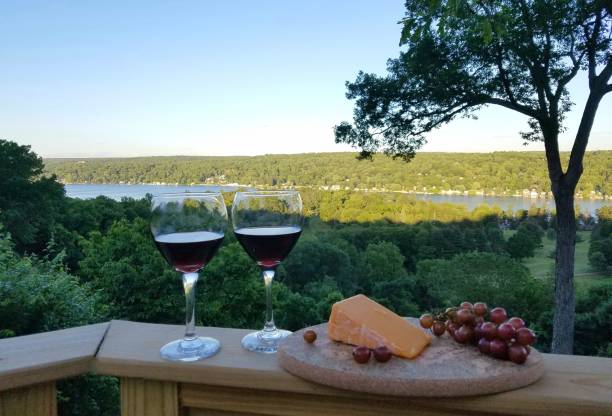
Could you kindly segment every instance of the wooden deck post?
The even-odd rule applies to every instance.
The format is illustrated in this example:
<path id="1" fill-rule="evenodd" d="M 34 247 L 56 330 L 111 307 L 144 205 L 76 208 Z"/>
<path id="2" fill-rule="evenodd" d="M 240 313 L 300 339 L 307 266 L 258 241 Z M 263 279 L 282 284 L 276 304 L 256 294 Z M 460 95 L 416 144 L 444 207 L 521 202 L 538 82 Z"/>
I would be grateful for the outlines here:
<path id="1" fill-rule="evenodd" d="M 178 387 L 177 383 L 133 378 L 122 378 L 120 391 L 121 395 L 121 416 L 179 416 L 180 412 L 178 397 Z"/>
<path id="2" fill-rule="evenodd" d="M 56 386 L 54 382 L 39 384 L 26 387 L 12 389 L 0 392 L 0 416 L 57 416 Z"/>

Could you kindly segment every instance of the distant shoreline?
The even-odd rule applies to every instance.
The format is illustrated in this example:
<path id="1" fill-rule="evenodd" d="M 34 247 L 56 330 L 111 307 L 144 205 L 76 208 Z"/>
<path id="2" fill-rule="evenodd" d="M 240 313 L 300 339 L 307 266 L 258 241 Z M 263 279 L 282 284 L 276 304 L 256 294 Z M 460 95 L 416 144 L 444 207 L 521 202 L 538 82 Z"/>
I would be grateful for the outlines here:
<path id="1" fill-rule="evenodd" d="M 452 190 L 437 192 L 411 191 L 403 190 L 391 190 L 383 188 L 357 188 L 349 189 L 338 186 L 312 186 L 308 185 L 284 186 L 275 186 L 231 183 L 224 184 L 214 183 L 167 183 L 163 182 L 143 183 L 115 183 L 81 182 L 77 183 L 65 182 L 59 182 L 65 185 L 75 186 L 81 185 L 96 186 L 94 185 L 108 186 L 166 186 L 179 187 L 183 186 L 188 187 L 216 187 L 277 189 L 298 189 L 303 188 L 334 192 L 342 191 L 357 192 L 390 193 L 397 193 L 411 195 L 433 195 L 457 197 L 488 197 L 511 198 L 518 198 L 530 200 L 543 200 L 550 201 L 555 200 L 551 192 L 539 192 L 524 190 L 527 192 L 510 194 L 498 194 L 494 192 L 476 191 L 464 191 Z M 579 194 L 575 194 L 575 199 L 587 201 L 612 201 L 612 195 L 585 197 Z"/>

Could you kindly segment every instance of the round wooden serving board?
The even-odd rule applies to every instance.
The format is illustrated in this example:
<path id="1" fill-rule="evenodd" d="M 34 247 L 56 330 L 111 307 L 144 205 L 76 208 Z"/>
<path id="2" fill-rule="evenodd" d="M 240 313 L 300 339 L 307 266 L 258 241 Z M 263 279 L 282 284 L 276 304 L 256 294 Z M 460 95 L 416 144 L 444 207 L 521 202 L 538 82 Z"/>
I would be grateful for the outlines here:
<path id="1" fill-rule="evenodd" d="M 482 354 L 473 345 L 465 346 L 457 343 L 446 334 L 439 338 L 434 336 L 431 343 L 420 356 L 413 360 L 394 357 L 386 363 L 378 363 L 373 356 L 367 364 L 357 364 L 352 357 L 352 346 L 330 340 L 327 335 L 327 324 L 322 324 L 303 329 L 292 334 L 282 342 L 278 352 L 278 360 L 283 368 L 295 375 L 311 381 L 338 388 L 355 391 L 379 394 L 403 396 L 463 396 L 495 393 L 519 388 L 537 381 L 542 375 L 544 371 L 542 355 L 533 348 L 525 364 L 518 365 L 508 361 L 498 360 Z M 312 345 L 303 341 L 303 332 L 309 328 L 317 332 L 317 340 Z M 418 325 L 418 319 L 408 318 L 413 323 Z"/>

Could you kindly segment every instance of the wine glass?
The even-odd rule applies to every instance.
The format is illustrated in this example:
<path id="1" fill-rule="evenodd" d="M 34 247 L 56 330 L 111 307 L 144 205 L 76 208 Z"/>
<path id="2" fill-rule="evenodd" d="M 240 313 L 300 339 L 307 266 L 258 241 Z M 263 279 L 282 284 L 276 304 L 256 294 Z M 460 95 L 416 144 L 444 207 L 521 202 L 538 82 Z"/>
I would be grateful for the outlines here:
<path id="1" fill-rule="evenodd" d="M 164 345 L 160 350 L 162 358 L 173 361 L 194 361 L 210 357 L 219 351 L 220 345 L 218 340 L 208 337 L 199 337 L 195 330 L 195 290 L 199 272 L 213 257 L 222 243 L 227 225 L 227 212 L 223 197 L 220 193 L 177 193 L 155 196 L 152 201 L 151 231 L 157 247 L 166 260 L 176 271 L 181 272 L 186 302 L 186 329 L 184 337 Z"/>
<path id="2" fill-rule="evenodd" d="M 281 340 L 290 334 L 289 331 L 278 329 L 274 324 L 271 287 L 277 266 L 281 263 L 290 252 L 296 243 L 302 231 L 302 203 L 300 195 L 297 191 L 253 191 L 251 192 L 237 192 L 232 206 L 232 221 L 235 235 L 242 246 L 251 258 L 255 260 L 262 271 L 266 295 L 266 307 L 265 324 L 262 330 L 248 334 L 242 340 L 242 346 L 247 350 L 266 353 L 275 353 Z"/>

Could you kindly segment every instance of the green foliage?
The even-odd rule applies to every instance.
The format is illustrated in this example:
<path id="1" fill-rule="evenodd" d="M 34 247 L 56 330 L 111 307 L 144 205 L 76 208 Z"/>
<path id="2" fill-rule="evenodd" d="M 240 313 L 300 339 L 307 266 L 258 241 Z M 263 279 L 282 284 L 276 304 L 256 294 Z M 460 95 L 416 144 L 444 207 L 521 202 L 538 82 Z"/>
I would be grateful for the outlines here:
<path id="1" fill-rule="evenodd" d="M 309 283 L 323 280 L 328 277 L 332 277 L 338 287 L 344 293 L 348 295 L 354 293 L 356 285 L 352 260 L 345 250 L 333 242 L 329 241 L 324 241 L 311 235 L 302 237 L 279 271 L 279 279 L 292 290 L 300 292 Z"/>
<path id="2" fill-rule="evenodd" d="M 287 155 L 270 155 L 250 157 L 151 157 L 120 159 L 86 159 L 81 161 L 54 159 L 46 159 L 46 172 L 57 175 L 64 183 L 154 183 L 158 182 L 188 184 L 195 183 L 208 183 L 221 184 L 238 183 L 265 188 L 274 181 L 279 186 L 299 186 L 302 193 L 306 192 L 304 187 L 324 187 L 328 190 L 351 190 L 360 189 L 413 192 L 424 192 L 436 194 L 451 190 L 473 194 L 482 191 L 499 195 L 521 195 L 524 189 L 546 192 L 551 191 L 544 155 L 538 152 L 495 152 L 474 154 L 458 153 L 420 153 L 408 164 L 379 155 L 374 155 L 371 162 L 362 163 L 357 160 L 354 153 L 326 153 Z M 605 178 L 612 151 L 594 151 L 586 153 L 584 162 L 587 167 L 576 190 L 585 197 L 589 197 L 591 192 L 595 195 L 612 194 L 612 183 Z M 307 212 L 319 204 L 310 199 L 304 206 Z M 562 162 L 567 163 L 569 153 L 561 153 Z M 321 193 L 315 197 L 325 197 Z M 447 206 L 444 211 L 451 211 Z"/>
<path id="3" fill-rule="evenodd" d="M 198 317 L 207 325 L 243 328 L 257 328 L 262 325 L 265 309 L 263 280 L 259 270 L 237 242 L 233 242 L 222 247 L 210 263 L 200 274 L 199 291 L 197 298 Z M 177 286 L 175 296 L 179 297 L 179 290 Z"/>
<path id="4" fill-rule="evenodd" d="M 390 242 L 381 241 L 383 242 L 372 243 L 368 245 L 363 253 L 358 272 L 358 283 L 362 291 L 366 293 L 372 293 L 374 287 L 377 282 L 392 280 L 403 280 L 408 276 L 404 267 L 404 259 L 397 246 Z"/>
<path id="5" fill-rule="evenodd" d="M 405 275 L 397 278 L 388 278 L 375 283 L 371 294 L 373 299 L 386 306 L 402 316 L 419 316 L 419 303 L 415 297 L 416 281 L 414 275 Z"/>
<path id="6" fill-rule="evenodd" d="M 535 250 L 542 247 L 542 238 L 545 232 L 534 222 L 529 220 L 527 221 L 523 221 L 515 233 L 508 240 L 506 246 L 506 250 L 512 258 L 520 259 L 534 256 Z"/>
<path id="7" fill-rule="evenodd" d="M 364 158 L 381 149 L 387 154 L 409 160 L 423 144 L 427 133 L 459 117 L 471 116 L 485 105 L 496 105 L 516 111 L 529 117 L 529 130 L 521 135 L 525 141 L 542 140 L 545 133 L 550 144 L 555 143 L 565 115 L 571 105 L 567 85 L 582 68 L 589 67 L 591 88 L 597 100 L 612 89 L 606 85 L 612 72 L 602 69 L 597 85 L 592 84 L 600 65 L 611 65 L 612 44 L 607 33 L 612 17 L 604 7 L 604 2 L 581 2 L 537 0 L 522 2 L 515 0 L 496 0 L 485 3 L 473 0 L 453 1 L 407 0 L 400 45 L 404 46 L 398 58 L 388 60 L 386 77 L 359 72 L 355 81 L 347 83 L 347 98 L 356 100 L 352 124 L 344 121 L 335 127 L 336 141 L 350 144 L 361 149 Z"/>
<path id="8" fill-rule="evenodd" d="M 47 331 L 96 322 L 103 318 L 105 309 L 97 297 L 86 288 L 80 285 L 76 278 L 66 273 L 62 265 L 62 259 L 58 257 L 48 260 L 35 257 L 21 257 L 13 252 L 11 240 L 4 234 L 0 234 L 0 335 L 5 336 L 13 336 Z"/>
<path id="9" fill-rule="evenodd" d="M 41 177 L 43 170 L 43 160 L 30 150 L 30 146 L 22 146 L 10 141 L 0 140 L 0 223 L 4 224 L 5 229 L 12 234 L 16 250 L 21 253 L 27 252 L 42 253 L 51 239 L 52 231 L 59 213 L 62 209 L 64 200 L 64 193 L 63 186 L 57 182 L 54 177 Z"/>
<path id="10" fill-rule="evenodd" d="M 120 404 L 119 385 L 119 380 L 115 378 L 91 375 L 86 375 L 78 377 L 64 380 L 58 382 L 58 412 L 60 416 L 88 416 L 92 415 L 101 416 L 117 416 Z"/>
<path id="11" fill-rule="evenodd" d="M 594 228 L 591 235 L 591 243 L 588 254 L 589 262 L 594 269 L 605 272 L 612 267 L 612 218 L 609 219 L 605 213 L 601 209 L 598 213 L 603 214 L 598 224 Z"/>
<path id="12" fill-rule="evenodd" d="M 179 275 L 170 268 L 157 250 L 150 235 L 148 222 L 143 219 L 137 219 L 133 221 L 121 220 L 112 225 L 106 234 L 92 232 L 87 240 L 83 242 L 84 259 L 80 263 L 79 275 L 83 281 L 90 282 L 91 286 L 98 291 L 104 303 L 108 305 L 112 317 L 140 321 L 164 323 L 181 323 L 184 312 L 184 300 L 181 296 L 182 288 Z"/>
<path id="13" fill-rule="evenodd" d="M 536 322 L 542 313 L 552 308 L 552 292 L 545 282 L 533 277 L 525 267 L 516 261 L 506 256 L 490 253 L 465 253 L 456 256 L 449 260 L 426 260 L 418 263 L 416 276 L 420 294 L 418 299 L 422 308 L 428 310 L 438 307 L 445 307 L 459 304 L 463 301 L 484 301 L 491 307 L 504 306 L 510 315 L 521 315 L 530 325 Z"/>
<path id="14" fill-rule="evenodd" d="M 537 244 L 528 234 L 517 232 L 509 238 L 507 242 L 506 249 L 511 257 L 515 259 L 520 259 L 534 256 L 534 253 L 537 247 Z"/>
<path id="15" fill-rule="evenodd" d="M 60 256 L 49 260 L 32 256 L 21 257 L 13 251 L 11 240 L 4 234 L 0 233 L 0 338 L 41 332 L 94 323 L 106 319 L 105 313 L 106 309 L 97 295 L 64 270 Z M 118 388 L 116 379 L 85 376 L 59 382 L 58 388 L 59 415 L 84 416 L 93 414 L 105 416 L 115 415 L 118 407 Z"/>
<path id="16" fill-rule="evenodd" d="M 53 244 L 52 251 L 62 250 L 65 255 L 65 262 L 70 271 L 77 272 L 79 267 L 79 263 L 83 258 L 82 242 L 91 232 L 96 231 L 104 234 L 108 231 L 112 224 L 121 219 L 131 221 L 137 218 L 150 219 L 150 198 L 136 200 L 129 198 L 123 198 L 120 202 L 107 197 L 99 196 L 100 197 L 85 200 L 66 198 L 64 207 L 53 230 Z"/>
<path id="17" fill-rule="evenodd" d="M 600 355 L 612 357 L 611 341 L 610 334 L 612 334 L 612 283 L 608 283 L 595 286 L 589 289 L 587 293 L 578 297 L 576 308 L 576 334 L 574 347 L 576 354 L 583 355 Z"/>

